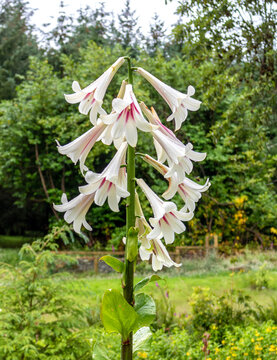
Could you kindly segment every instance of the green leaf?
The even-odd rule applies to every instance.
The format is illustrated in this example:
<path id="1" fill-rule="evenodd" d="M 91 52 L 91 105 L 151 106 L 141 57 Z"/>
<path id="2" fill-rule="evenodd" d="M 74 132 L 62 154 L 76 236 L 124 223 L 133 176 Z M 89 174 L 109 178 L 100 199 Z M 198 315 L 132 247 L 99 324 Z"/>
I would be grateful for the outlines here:
<path id="1" fill-rule="evenodd" d="M 104 261 L 107 265 L 114 269 L 116 272 L 123 273 L 124 269 L 124 263 L 122 262 L 118 259 L 112 256 L 108 255 L 101 257 L 100 260 Z"/>
<path id="2" fill-rule="evenodd" d="M 163 280 L 160 276 L 156 275 L 153 275 L 149 276 L 140 281 L 136 284 L 134 288 L 134 292 L 138 292 L 140 290 L 149 283 L 152 282 L 160 280 Z"/>
<path id="3" fill-rule="evenodd" d="M 135 295 L 135 304 L 134 308 L 138 316 L 137 324 L 136 329 L 138 329 L 142 327 L 143 326 L 147 326 L 151 324 L 155 318 L 156 314 L 156 306 L 154 301 L 151 296 L 148 295 L 144 293 L 140 293 Z"/>
<path id="4" fill-rule="evenodd" d="M 127 257 L 128 261 L 133 262 L 135 259 L 138 253 L 138 235 L 139 229 L 132 227 L 131 227 L 128 232 L 127 243 Z"/>
<path id="5" fill-rule="evenodd" d="M 97 360 L 110 360 L 109 356 L 106 351 L 104 347 L 103 349 L 103 345 L 95 344 L 93 351 L 93 354 L 92 359 Z"/>
<path id="6" fill-rule="evenodd" d="M 128 304 L 121 293 L 117 290 L 107 290 L 104 294 L 101 306 L 101 319 L 105 328 L 106 332 L 111 333 L 116 332 L 121 334 L 125 341 L 128 337 L 129 333 L 135 328 L 138 319 L 138 315 L 132 306 Z"/>
<path id="7" fill-rule="evenodd" d="M 152 336 L 152 332 L 151 332 L 149 327 L 142 327 L 134 334 L 133 341 L 133 353 L 137 352 L 138 351 L 145 350 L 145 344 L 148 339 Z"/>

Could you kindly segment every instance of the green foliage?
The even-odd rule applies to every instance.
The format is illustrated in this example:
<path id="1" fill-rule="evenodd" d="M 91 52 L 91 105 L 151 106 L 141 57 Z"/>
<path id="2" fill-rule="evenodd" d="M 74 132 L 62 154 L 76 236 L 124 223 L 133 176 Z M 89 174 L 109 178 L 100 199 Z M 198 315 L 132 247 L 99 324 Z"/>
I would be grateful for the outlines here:
<path id="1" fill-rule="evenodd" d="M 157 309 L 157 313 L 156 320 L 153 325 L 154 329 L 163 328 L 167 331 L 176 326 L 178 323 L 176 316 L 176 309 L 174 305 L 170 299 L 169 291 L 160 286 L 156 282 L 156 286 L 159 290 L 159 294 L 155 296 L 155 300 Z"/>
<path id="2" fill-rule="evenodd" d="M 243 1 L 233 1 L 227 0 L 215 5 L 214 1 L 185 0 L 178 5 L 179 20 L 171 35 L 158 44 L 157 34 L 163 35 L 163 26 L 157 19 L 151 30 L 151 36 L 145 40 L 146 47 L 143 51 L 137 47 L 138 35 L 135 16 L 127 1 L 120 16 L 126 37 L 118 36 L 119 31 L 102 4 L 93 9 L 86 8 L 79 12 L 77 26 L 73 24 L 62 8 L 57 27 L 51 35 L 58 48 L 47 50 L 46 59 L 33 58 L 29 59 L 24 55 L 24 65 L 16 62 L 22 60 L 22 56 L 11 56 L 3 44 L 3 58 L 25 74 L 29 63 L 29 70 L 23 82 L 18 86 L 15 99 L 0 103 L 0 125 L 2 137 L 0 145 L 0 162 L 1 200 L 6 210 L 0 217 L 0 233 L 24 235 L 31 230 L 46 233 L 49 227 L 49 221 L 54 215 L 51 204 L 59 202 L 62 192 L 67 192 L 69 198 L 75 196 L 81 180 L 80 174 L 68 158 L 58 156 L 54 140 L 66 145 L 91 127 L 86 117 L 76 113 L 77 105 L 67 105 L 62 94 L 71 92 L 71 80 L 79 80 L 81 87 L 87 86 L 102 73 L 120 56 L 133 52 L 136 58 L 134 65 L 143 67 L 171 86 L 185 93 L 189 84 L 196 88 L 196 98 L 203 102 L 197 114 L 191 112 L 183 127 L 176 135 L 184 142 L 191 141 L 197 151 L 207 151 L 207 159 L 202 165 L 195 165 L 195 178 L 201 182 L 210 177 L 212 185 L 199 202 L 194 219 L 188 223 L 186 234 L 176 237 L 175 245 L 202 245 L 206 234 L 218 234 L 220 243 L 228 245 L 230 249 L 252 242 L 267 248 L 276 246 L 277 238 L 274 232 L 277 208 L 276 183 L 276 104 L 275 99 L 276 85 L 276 49 L 274 43 L 276 28 L 276 10 L 271 1 L 265 3 L 259 0 Z M 93 206 L 87 216 L 93 227 L 90 243 L 119 247 L 124 221 L 119 214 L 108 211 L 108 207 Z M 26 53 L 26 40 L 30 41 L 32 46 L 28 48 L 28 55 L 33 54 L 34 37 L 29 33 L 27 8 L 23 6 L 12 6 L 0 31 L 6 34 L 8 22 L 14 23 L 9 28 L 21 45 L 16 41 L 13 51 Z M 134 76 L 134 86 L 138 100 L 143 101 L 149 106 L 154 106 L 164 123 L 169 113 L 169 108 L 153 88 L 142 77 Z M 98 141 L 88 159 L 89 168 L 99 173 L 114 155 L 109 148 Z M 138 158 L 138 177 L 143 177 L 153 185 L 153 189 L 161 196 L 167 185 L 159 174 Z M 122 79 L 126 78 L 126 68 L 123 66 L 110 84 L 103 106 L 109 113 L 112 99 L 116 96 Z M 146 134 L 139 139 L 138 149 L 155 156 L 150 137 Z M 141 198 L 146 217 L 152 215 L 145 199 Z M 9 71 L 8 80 L 17 83 L 14 70 Z M 22 3 L 17 0 L 5 2 L 5 6 Z M 24 23 L 28 32 L 16 31 Z M 184 204 L 177 195 L 175 201 L 180 207 Z M 18 14 L 20 21 L 11 20 Z M 9 86 L 3 86 L 7 95 Z M 10 45 L 11 37 L 5 38 Z M 130 35 L 134 42 L 129 44 Z M 259 19 L 253 23 L 252 18 Z"/>
<path id="3" fill-rule="evenodd" d="M 32 242 L 33 238 L 29 237 L 19 236 L 13 236 L 1 235 L 0 238 L 0 248 L 20 248 L 23 244 Z"/>
<path id="4" fill-rule="evenodd" d="M 237 326 L 230 330 L 226 330 L 223 340 L 218 341 L 211 331 L 208 343 L 208 347 L 209 355 L 205 358 L 210 359 L 226 360 L 234 358 L 256 360 L 260 358 L 268 360 L 275 360 L 276 356 L 276 344 L 277 328 L 270 320 L 260 325 L 250 325 L 245 327 Z M 149 346 L 138 351 L 134 358 L 135 360 L 144 359 L 158 360 L 162 359 L 167 360 L 173 359 L 180 360 L 195 360 L 204 359 L 203 347 L 203 343 L 201 339 L 196 339 L 185 330 L 181 330 L 175 327 L 170 333 L 165 333 L 163 328 L 154 332 L 149 341 Z M 120 360 L 119 350 L 119 346 L 112 336 L 104 335 L 102 330 L 95 328 L 92 333 L 94 339 L 98 338 L 106 352 L 108 359 Z"/>
<path id="5" fill-rule="evenodd" d="M 217 337 L 222 337 L 225 330 L 234 326 L 244 325 L 249 319 L 251 317 L 252 311 L 250 303 L 250 297 L 240 292 L 236 292 L 232 290 L 220 296 L 214 295 L 209 288 L 201 288 L 199 287 L 194 289 L 190 302 L 191 310 L 191 315 L 187 318 L 184 319 L 187 327 L 199 334 L 203 333 L 206 331 L 217 330 Z"/>
<path id="6" fill-rule="evenodd" d="M 38 54 L 38 50 L 35 36 L 32 33 L 32 28 L 30 24 L 30 18 L 33 13 L 28 7 L 28 3 L 23 0 L 2 0 L 0 7 L 0 65 L 0 78 L 1 84 L 0 95 L 0 99 L 10 99 L 15 96 L 15 87 L 23 80 L 29 65 L 29 56 L 32 55 Z"/>
<path id="7" fill-rule="evenodd" d="M 148 326 L 152 323 L 155 318 L 156 314 L 156 306 L 154 300 L 149 295 L 142 293 L 140 293 L 135 295 L 135 302 L 134 309 L 138 315 L 137 323 L 136 326 L 136 331 L 145 326 Z"/>
<path id="8" fill-rule="evenodd" d="M 236 326 L 232 331 L 226 331 L 224 335 L 224 340 L 218 342 L 212 332 L 208 344 L 209 355 L 206 359 L 216 359 L 223 360 L 234 357 L 241 359 L 255 359 L 259 356 L 265 359 L 274 359 L 276 355 L 276 326 L 269 322 L 256 327 L 253 326 L 243 327 Z M 194 341 L 185 330 L 181 331 L 176 328 L 170 335 L 162 333 L 162 330 L 156 332 L 151 339 L 149 350 L 147 357 L 153 360 L 165 359 L 188 360 L 186 359 L 197 360 L 205 358 L 202 350 L 203 346 L 202 340 Z"/>
<path id="9" fill-rule="evenodd" d="M 143 279 L 136 284 L 134 288 L 134 292 L 137 292 L 143 288 L 143 287 L 152 282 L 162 280 L 160 276 L 154 274 L 154 275 L 149 276 Z"/>
<path id="10" fill-rule="evenodd" d="M 75 261 L 67 257 L 55 253 L 57 246 L 49 241 L 44 243 L 36 240 L 32 245 L 27 244 L 23 246 L 19 253 L 20 257 L 24 257 L 17 266 L 1 263 L 1 274 L 2 284 L 0 292 L 1 305 L 0 324 L 0 357 L 7 360 L 36 359 L 76 359 L 87 356 L 91 353 L 91 344 L 89 340 L 88 327 L 83 308 L 77 305 L 70 296 L 65 296 L 65 292 L 62 275 L 55 275 L 50 278 L 49 271 L 49 266 L 55 264 Z"/>
<path id="11" fill-rule="evenodd" d="M 101 256 L 100 261 L 103 261 L 117 272 L 122 273 L 123 273 L 124 269 L 124 263 L 118 259 L 114 257 L 107 255 L 106 255 L 102 257 Z"/>
<path id="12" fill-rule="evenodd" d="M 105 329 L 109 333 L 113 333 L 113 332 L 121 334 L 123 338 L 123 341 L 127 339 L 129 334 L 135 327 L 138 317 L 136 312 L 131 305 L 128 304 L 121 293 L 117 290 L 107 290 L 104 294 L 102 301 L 101 308 L 101 319 Z"/>
<path id="13" fill-rule="evenodd" d="M 255 306 L 254 317 L 260 322 L 265 322 L 270 320 L 274 322 L 275 326 L 277 323 L 277 302 L 276 298 L 271 297 L 271 302 L 270 304 L 266 306 L 262 306 L 262 305 L 256 303 Z"/>
<path id="14" fill-rule="evenodd" d="M 135 299 L 134 307 L 128 304 L 128 303 L 119 291 L 114 289 L 112 290 L 107 290 L 104 294 L 101 305 L 101 319 L 107 333 L 118 333 L 122 335 L 123 341 L 127 339 L 130 332 L 139 330 L 140 329 L 151 324 L 155 318 L 156 312 L 156 308 L 154 300 L 149 295 L 142 293 L 136 294 Z"/>
<path id="15" fill-rule="evenodd" d="M 152 336 L 152 332 L 151 332 L 149 327 L 145 327 L 140 328 L 134 335 L 133 341 L 134 339 L 133 346 L 133 353 L 135 353 L 141 350 L 145 349 L 146 345 L 147 347 L 147 342 L 150 337 Z"/>
<path id="16" fill-rule="evenodd" d="M 57 220 L 59 221 L 54 221 L 50 226 L 49 232 L 48 233 L 44 238 L 45 241 L 55 242 L 61 245 L 68 246 L 66 245 L 72 244 L 76 242 L 76 240 L 84 244 L 88 243 L 89 241 L 88 237 L 84 234 L 83 233 L 77 234 L 73 231 L 73 226 L 66 223 L 62 220 Z"/>
<path id="17" fill-rule="evenodd" d="M 269 272 L 268 271 L 266 268 L 266 264 L 263 264 L 257 271 L 250 274 L 249 278 L 249 282 L 250 286 L 254 289 L 262 290 L 263 289 L 269 288 L 270 284 Z"/>

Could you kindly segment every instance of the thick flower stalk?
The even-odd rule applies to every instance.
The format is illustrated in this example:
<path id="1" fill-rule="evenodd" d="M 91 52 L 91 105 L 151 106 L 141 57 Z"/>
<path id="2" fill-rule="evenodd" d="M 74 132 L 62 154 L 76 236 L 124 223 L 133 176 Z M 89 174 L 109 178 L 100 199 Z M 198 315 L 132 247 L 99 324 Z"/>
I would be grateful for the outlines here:
<path id="1" fill-rule="evenodd" d="M 62 154 L 68 156 L 75 164 L 79 162 L 82 175 L 87 183 L 79 187 L 80 194 L 68 202 L 66 195 L 62 194 L 61 205 L 54 205 L 55 210 L 64 212 L 64 220 L 73 225 L 73 229 L 80 234 L 82 226 L 87 230 L 92 230 L 86 219 L 89 209 L 93 203 L 97 206 L 103 206 L 106 201 L 112 211 L 118 212 L 121 199 L 126 198 L 126 222 L 125 255 L 124 263 L 110 256 L 106 256 L 101 259 L 122 275 L 123 296 L 116 290 L 105 291 L 101 307 L 101 318 L 106 331 L 120 333 L 122 338 L 121 353 L 121 360 L 133 360 L 133 335 L 139 337 L 139 328 L 149 326 L 156 314 L 153 314 L 154 302 L 148 295 L 141 293 L 135 295 L 135 289 L 143 287 L 150 279 L 145 279 L 135 285 L 134 276 L 138 254 L 143 261 L 151 260 L 153 271 L 160 271 L 163 267 L 182 266 L 171 259 L 165 245 L 174 243 L 176 235 L 183 233 L 186 229 L 184 222 L 191 220 L 194 215 L 195 205 L 210 185 L 209 178 L 203 186 L 186 177 L 193 171 L 193 163 L 205 160 L 206 154 L 194 151 L 191 143 L 183 144 L 172 131 L 163 124 L 154 109 L 149 110 L 144 103 L 138 104 L 133 87 L 133 74 L 135 70 L 150 82 L 170 106 L 172 113 L 166 120 L 175 119 L 175 130 L 179 129 L 190 111 L 198 110 L 201 102 L 193 98 L 194 88 L 190 85 L 185 95 L 165 84 L 142 68 L 132 68 L 130 59 L 121 57 L 102 75 L 83 90 L 75 80 L 72 86 L 74 93 L 64 96 L 69 103 L 79 103 L 79 110 L 82 114 L 89 115 L 90 121 L 94 126 L 78 138 L 65 145 L 58 144 L 58 151 Z M 136 179 L 136 159 L 137 155 L 161 173 L 168 182 L 168 188 L 163 194 L 164 201 L 149 187 L 143 179 Z M 106 145 L 114 145 L 116 152 L 113 158 L 99 174 L 89 170 L 88 155 L 99 140 Z M 117 98 L 112 101 L 112 112 L 108 115 L 102 107 L 105 93 L 116 72 L 126 59 L 128 64 L 128 82 L 123 81 Z M 135 153 L 140 131 L 152 137 L 157 155 L 157 160 L 146 154 Z M 154 216 L 147 220 L 143 213 L 136 188 L 136 183 L 138 191 L 142 191 L 148 200 Z M 180 211 L 172 199 L 177 192 L 184 201 L 184 205 Z M 144 306 L 138 310 L 136 306 L 143 300 Z"/>
<path id="2" fill-rule="evenodd" d="M 72 104 L 79 103 L 79 109 L 80 113 L 86 115 L 90 112 L 90 119 L 91 123 L 95 125 L 97 116 L 98 113 L 102 114 L 106 113 L 102 108 L 103 99 L 105 95 L 108 86 L 119 68 L 125 62 L 124 57 L 121 57 L 106 71 L 96 80 L 92 83 L 83 89 L 82 89 L 77 81 L 73 81 L 72 88 L 74 92 L 73 94 L 64 94 L 66 101 Z"/>
<path id="3" fill-rule="evenodd" d="M 175 119 L 175 131 L 180 129 L 181 126 L 187 117 L 188 113 L 188 110 L 192 111 L 196 111 L 199 109 L 201 102 L 191 97 L 195 94 L 195 90 L 193 86 L 189 86 L 187 90 L 187 94 L 184 94 L 176 90 L 164 83 L 148 72 L 142 68 L 138 68 L 137 72 L 145 78 L 159 93 L 167 103 L 171 109 L 172 113 L 166 120 L 169 121 Z"/>

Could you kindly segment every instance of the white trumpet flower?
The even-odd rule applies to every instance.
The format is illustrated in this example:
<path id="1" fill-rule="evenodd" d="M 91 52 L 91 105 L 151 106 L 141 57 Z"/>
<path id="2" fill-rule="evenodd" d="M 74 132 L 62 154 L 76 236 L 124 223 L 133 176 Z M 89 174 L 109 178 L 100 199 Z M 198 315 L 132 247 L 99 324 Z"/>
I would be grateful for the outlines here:
<path id="1" fill-rule="evenodd" d="M 196 111 L 200 108 L 201 101 L 195 99 L 191 97 L 195 92 L 194 86 L 189 86 L 187 90 L 187 94 L 184 94 L 178 91 L 167 85 L 148 72 L 142 68 L 138 68 L 137 71 L 140 74 L 155 88 L 168 104 L 172 112 L 172 114 L 166 119 L 169 121 L 175 119 L 175 131 L 179 129 L 187 117 L 188 113 L 188 110 L 192 111 Z"/>
<path id="2" fill-rule="evenodd" d="M 87 222 L 85 218 L 87 212 L 89 208 L 93 203 L 95 194 L 94 193 L 87 195 L 80 194 L 68 202 L 66 194 L 64 193 L 61 199 L 62 205 L 57 205 L 53 204 L 54 209 L 59 212 L 65 212 L 64 217 L 65 221 L 69 224 L 73 222 L 73 227 L 75 232 L 80 233 L 81 231 L 82 224 L 87 230 L 91 231 L 92 229 L 90 225 Z"/>
<path id="3" fill-rule="evenodd" d="M 106 127 L 104 131 L 101 136 L 101 141 L 106 145 L 111 145 L 113 142 L 116 149 L 119 149 L 123 141 L 126 141 L 125 136 L 115 139 L 112 134 L 112 130 L 114 126 L 114 123 L 112 123 L 108 125 L 106 123 Z M 123 99 L 125 92 L 127 84 L 128 84 L 127 81 L 123 80 L 117 98 L 122 99 Z M 114 113 L 115 113 L 114 109 L 113 112 Z"/>
<path id="4" fill-rule="evenodd" d="M 176 143 L 180 142 L 177 138 L 175 134 L 168 128 L 164 125 L 163 124 L 159 118 L 154 108 L 152 106 L 151 108 L 151 112 L 150 110 L 145 104 L 144 102 L 140 102 L 140 104 L 139 104 L 142 111 L 148 119 L 150 123 L 154 125 L 154 129 L 157 129 L 163 133 L 164 135 L 169 137 L 173 139 L 172 140 L 176 141 Z"/>
<path id="5" fill-rule="evenodd" d="M 182 221 L 187 221 L 191 220 L 193 216 L 193 212 L 185 212 L 177 210 L 177 206 L 172 202 L 166 201 L 161 200 L 150 188 L 144 181 L 143 179 L 137 179 L 138 184 L 145 194 L 150 203 L 153 211 L 154 217 L 149 219 L 151 225 L 153 229 L 147 236 L 147 240 L 158 238 L 162 234 L 165 240 L 166 244 L 170 244 L 174 242 L 175 233 L 179 234 L 185 231 L 186 228 Z"/>
<path id="6" fill-rule="evenodd" d="M 193 147 L 191 143 L 184 145 L 175 135 L 172 131 L 162 124 L 153 107 L 150 111 L 144 103 L 140 103 L 140 107 L 148 119 L 153 125 L 158 126 L 158 129 L 153 130 L 152 133 L 154 139 L 154 143 L 159 161 L 162 163 L 167 160 L 169 167 L 167 174 L 165 174 L 166 179 L 167 178 L 171 177 L 175 172 L 179 183 L 183 181 L 185 177 L 185 173 L 190 174 L 193 168 L 193 165 L 191 160 L 196 161 L 201 161 L 205 159 L 207 153 L 202 153 L 196 152 L 192 150 Z"/>
<path id="7" fill-rule="evenodd" d="M 101 135 L 105 130 L 107 126 L 102 121 L 98 121 L 97 125 L 92 128 L 82 135 L 73 141 L 65 145 L 61 146 L 57 140 L 58 147 L 58 151 L 62 154 L 67 155 L 73 162 L 75 165 L 79 160 L 80 164 L 80 168 L 83 175 L 85 168 L 84 164 L 88 154 L 94 145 L 96 141 L 100 140 Z"/>
<path id="8" fill-rule="evenodd" d="M 195 203 L 199 201 L 202 196 L 201 193 L 207 191 L 211 184 L 209 181 L 209 179 L 207 179 L 204 185 L 197 184 L 197 183 L 187 178 L 185 178 L 183 182 L 184 183 L 179 184 L 178 187 L 178 192 L 184 201 L 186 205 L 187 206 L 182 209 L 187 209 L 190 211 L 194 211 L 195 209 Z M 171 196 L 172 195 L 168 194 L 164 194 L 164 197 L 166 200 L 168 195 L 170 200 Z"/>
<path id="9" fill-rule="evenodd" d="M 175 172 L 179 183 L 183 181 L 186 173 L 190 174 L 193 168 L 192 160 L 198 162 L 204 160 L 207 154 L 193 151 L 193 146 L 190 142 L 186 145 L 182 144 L 178 139 L 174 140 L 169 136 L 164 135 L 160 130 L 153 131 L 154 143 L 158 157 L 158 160 L 163 163 L 166 159 L 170 168 L 165 176 L 165 178 L 171 177 Z"/>
<path id="10" fill-rule="evenodd" d="M 66 101 L 72 104 L 79 103 L 79 109 L 80 113 L 86 115 L 90 112 L 90 119 L 91 123 L 95 125 L 97 116 L 98 113 L 103 114 L 107 113 L 101 108 L 105 94 L 107 89 L 114 75 L 124 62 L 124 57 L 120 57 L 117 61 L 96 80 L 93 83 L 82 89 L 77 81 L 73 81 L 72 88 L 74 92 L 73 94 L 64 94 Z"/>
<path id="11" fill-rule="evenodd" d="M 170 257 L 165 247 L 159 237 L 154 239 L 149 240 L 149 244 L 146 244 L 142 243 L 139 249 L 139 253 L 142 260 L 149 260 L 151 255 L 152 255 L 152 267 L 154 271 L 162 270 L 163 266 L 168 267 L 176 266 L 174 267 L 179 267 L 183 264 L 178 264 L 173 261 Z"/>
<path id="12" fill-rule="evenodd" d="M 163 266 L 169 267 L 174 266 L 178 267 L 182 265 L 174 262 L 170 257 L 165 247 L 161 241 L 162 233 L 158 238 L 148 240 L 147 236 L 152 230 L 151 226 L 149 225 L 144 216 L 140 203 L 139 198 L 136 192 L 135 208 L 136 220 L 136 226 L 139 230 L 138 234 L 141 245 L 139 249 L 139 253 L 142 260 L 149 260 L 152 254 L 152 267 L 154 271 L 161 270 Z"/>
<path id="13" fill-rule="evenodd" d="M 177 191 L 183 200 L 184 200 L 185 204 L 184 210 L 195 211 L 195 203 L 199 201 L 201 197 L 201 193 L 207 191 L 211 184 L 208 178 L 203 186 L 193 181 L 186 177 L 184 179 L 182 183 L 178 183 L 177 178 L 174 173 L 172 177 L 167 178 L 169 185 L 168 189 L 164 192 L 162 196 L 167 200 L 171 199 L 175 195 Z M 157 170 L 163 175 L 165 176 L 166 173 L 168 173 L 169 168 L 165 165 L 154 159 L 148 155 L 144 155 L 143 159 Z"/>
<path id="14" fill-rule="evenodd" d="M 127 143 L 133 147 L 135 147 L 137 143 L 137 128 L 142 131 L 147 132 L 151 131 L 153 127 L 144 118 L 136 99 L 132 89 L 132 85 L 126 85 L 125 93 L 123 99 L 117 98 L 113 100 L 112 104 L 113 110 L 111 114 L 107 115 L 101 116 L 102 121 L 109 126 L 113 125 L 110 129 L 110 137 L 113 139 L 120 139 L 125 136 Z"/>
<path id="15" fill-rule="evenodd" d="M 94 201 L 98 206 L 102 206 L 108 197 L 108 202 L 109 206 L 113 211 L 118 212 L 119 210 L 118 205 L 121 198 L 125 198 L 130 195 L 127 189 L 126 174 L 126 170 L 120 166 L 125 165 L 127 145 L 127 142 L 123 142 L 114 157 L 101 174 L 97 174 L 90 171 L 87 172 L 85 178 L 88 184 L 84 186 L 79 187 L 80 193 L 87 195 L 95 193 L 95 197 Z"/>

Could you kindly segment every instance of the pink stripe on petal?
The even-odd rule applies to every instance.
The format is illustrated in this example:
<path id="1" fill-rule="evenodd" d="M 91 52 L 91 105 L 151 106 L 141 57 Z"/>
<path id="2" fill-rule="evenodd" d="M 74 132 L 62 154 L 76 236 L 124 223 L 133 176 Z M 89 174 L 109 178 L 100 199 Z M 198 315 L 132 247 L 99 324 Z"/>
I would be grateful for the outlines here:
<path id="1" fill-rule="evenodd" d="M 104 177 L 100 184 L 99 189 L 102 187 L 106 180 L 106 178 Z"/>
<path id="2" fill-rule="evenodd" d="M 85 100 L 93 93 L 91 92 L 90 92 L 86 94 L 83 100 Z"/>
<path id="3" fill-rule="evenodd" d="M 89 140 L 82 150 L 80 154 L 81 155 L 93 140 L 99 136 L 99 134 L 102 130 L 102 128 L 98 130 Z"/>
<path id="4" fill-rule="evenodd" d="M 118 121 L 123 114 L 125 110 L 124 108 L 119 114 L 117 118 Z"/>
<path id="5" fill-rule="evenodd" d="M 162 219 L 166 222 L 167 225 L 169 225 L 169 223 L 166 217 L 166 215 L 164 215 Z"/>
<path id="6" fill-rule="evenodd" d="M 175 213 L 169 212 L 169 214 L 173 216 L 174 218 L 178 218 L 173 214 Z"/>
<path id="7" fill-rule="evenodd" d="M 126 109 L 125 108 L 126 112 L 126 116 L 125 123 L 127 123 L 130 115 L 130 111 Z"/>
<path id="8" fill-rule="evenodd" d="M 135 110 L 139 115 L 140 113 L 140 112 L 134 103 L 131 104 L 131 105 Z"/>

